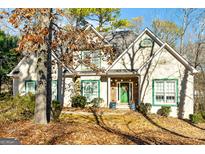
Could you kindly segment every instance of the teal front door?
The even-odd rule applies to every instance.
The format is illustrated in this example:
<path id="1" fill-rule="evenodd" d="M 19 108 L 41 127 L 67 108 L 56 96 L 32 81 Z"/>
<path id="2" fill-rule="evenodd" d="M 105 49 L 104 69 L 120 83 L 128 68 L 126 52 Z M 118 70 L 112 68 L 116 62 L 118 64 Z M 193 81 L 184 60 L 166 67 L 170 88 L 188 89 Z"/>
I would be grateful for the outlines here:
<path id="1" fill-rule="evenodd" d="M 120 102 L 123 103 L 128 103 L 129 101 L 129 83 L 120 83 L 120 95 L 119 93 L 120 98 Z"/>

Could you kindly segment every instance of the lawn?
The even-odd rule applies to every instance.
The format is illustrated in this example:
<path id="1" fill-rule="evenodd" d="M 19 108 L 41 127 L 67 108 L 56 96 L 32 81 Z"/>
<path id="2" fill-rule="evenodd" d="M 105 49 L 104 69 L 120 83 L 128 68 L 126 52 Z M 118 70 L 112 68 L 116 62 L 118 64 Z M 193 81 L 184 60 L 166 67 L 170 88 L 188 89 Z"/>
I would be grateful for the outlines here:
<path id="1" fill-rule="evenodd" d="M 23 144 L 205 144 L 205 124 L 201 124 L 193 125 L 186 121 L 170 117 L 168 118 L 153 114 L 145 116 L 137 112 L 125 110 L 94 109 L 80 110 L 76 110 L 70 108 L 63 111 L 58 122 L 52 122 L 47 125 L 35 125 L 32 121 L 28 120 L 22 121 L 18 121 L 10 123 L 2 124 L 0 127 L 0 137 L 12 137 L 16 138 Z"/>

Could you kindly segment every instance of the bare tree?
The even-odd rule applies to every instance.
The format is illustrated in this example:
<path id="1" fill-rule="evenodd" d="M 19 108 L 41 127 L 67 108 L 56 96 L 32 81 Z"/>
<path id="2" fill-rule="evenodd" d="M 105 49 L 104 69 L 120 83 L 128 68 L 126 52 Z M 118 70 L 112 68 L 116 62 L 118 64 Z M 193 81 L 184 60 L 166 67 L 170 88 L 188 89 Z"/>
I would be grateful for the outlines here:
<path id="1" fill-rule="evenodd" d="M 182 54 L 183 54 L 184 42 L 184 38 L 188 28 L 193 21 L 194 20 L 193 16 L 192 16 L 194 12 L 196 9 L 190 8 L 183 8 L 182 10 L 181 8 L 182 16 L 181 29 L 180 38 L 179 36 L 180 42 L 179 53 Z"/>

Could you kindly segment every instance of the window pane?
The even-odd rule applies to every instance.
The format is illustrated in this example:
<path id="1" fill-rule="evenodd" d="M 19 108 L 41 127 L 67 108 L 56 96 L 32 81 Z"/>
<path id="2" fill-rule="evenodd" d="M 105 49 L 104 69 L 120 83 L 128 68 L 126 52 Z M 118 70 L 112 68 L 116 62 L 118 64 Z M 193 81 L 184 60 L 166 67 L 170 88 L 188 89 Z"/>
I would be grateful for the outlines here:
<path id="1" fill-rule="evenodd" d="M 166 102 L 169 103 L 175 103 L 175 93 L 176 95 L 175 90 L 175 83 L 176 85 L 175 81 L 166 81 Z"/>
<path id="2" fill-rule="evenodd" d="M 166 102 L 169 103 L 175 103 L 175 96 L 166 96 Z"/>
<path id="3" fill-rule="evenodd" d="M 155 81 L 154 82 L 154 93 L 155 91 L 154 95 L 155 103 L 162 104 L 171 104 L 176 103 L 176 81 L 174 80 L 157 80 Z"/>
<path id="4" fill-rule="evenodd" d="M 164 102 L 164 96 L 162 95 L 158 95 L 160 94 L 156 95 L 156 101 L 159 102 Z"/>
<path id="5" fill-rule="evenodd" d="M 164 81 L 156 81 L 155 86 L 156 92 L 155 90 L 155 95 L 156 97 L 155 96 L 156 102 L 163 103 L 165 101 L 164 92 Z"/>
<path id="6" fill-rule="evenodd" d="M 32 92 L 30 93 L 35 93 L 35 81 L 26 81 L 26 93 Z"/>
<path id="7" fill-rule="evenodd" d="M 169 93 L 174 93 L 175 91 L 175 81 L 167 81 L 166 84 L 166 92 Z"/>
<path id="8" fill-rule="evenodd" d="M 99 52 L 97 51 L 93 52 L 87 51 L 83 51 L 82 54 L 82 59 L 88 58 L 92 58 L 90 60 L 91 64 L 93 64 L 97 66 L 99 68 L 100 68 L 101 60 L 101 56 Z M 86 65 L 82 65 L 82 70 L 87 70 L 85 71 L 92 70 L 90 68 L 85 66 Z"/>
<path id="9" fill-rule="evenodd" d="M 88 102 L 93 101 L 91 100 L 98 97 L 98 81 L 82 81 L 82 85 L 83 95 L 84 96 L 86 97 Z"/>
<path id="10" fill-rule="evenodd" d="M 156 87 L 156 92 L 164 92 L 164 82 L 162 81 L 158 81 L 155 83 Z"/>
<path id="11" fill-rule="evenodd" d="M 86 59 L 87 58 L 91 58 L 91 56 L 90 51 L 82 51 L 82 60 Z M 82 70 L 88 71 L 89 69 L 90 71 L 90 68 L 82 64 Z"/>
<path id="12" fill-rule="evenodd" d="M 100 65 L 100 58 L 93 58 L 92 60 L 92 64 L 95 64 L 99 69 Z"/>

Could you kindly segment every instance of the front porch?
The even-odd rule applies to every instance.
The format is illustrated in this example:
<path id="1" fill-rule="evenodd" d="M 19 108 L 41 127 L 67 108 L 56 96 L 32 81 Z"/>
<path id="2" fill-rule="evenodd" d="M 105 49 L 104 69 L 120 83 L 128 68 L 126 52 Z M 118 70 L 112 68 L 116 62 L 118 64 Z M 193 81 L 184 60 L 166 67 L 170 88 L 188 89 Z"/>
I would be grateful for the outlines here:
<path id="1" fill-rule="evenodd" d="M 123 108 L 127 109 L 131 103 L 137 104 L 139 101 L 139 78 L 136 76 L 115 76 L 113 77 L 108 77 L 108 107 L 110 102 L 116 102 L 116 108 Z"/>

